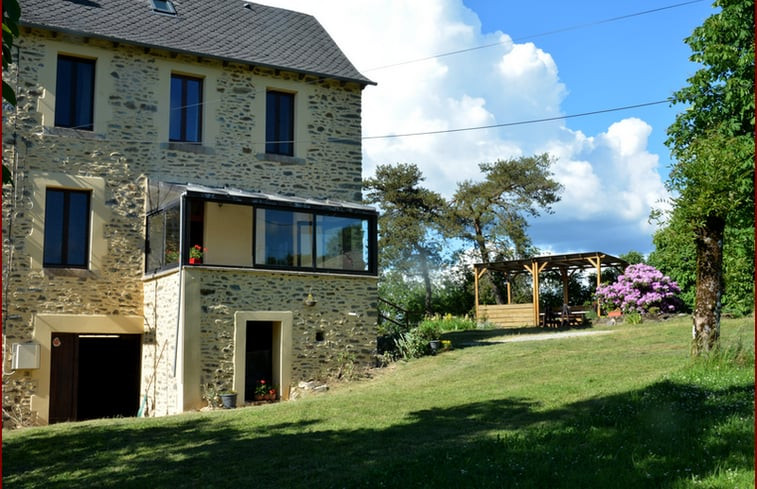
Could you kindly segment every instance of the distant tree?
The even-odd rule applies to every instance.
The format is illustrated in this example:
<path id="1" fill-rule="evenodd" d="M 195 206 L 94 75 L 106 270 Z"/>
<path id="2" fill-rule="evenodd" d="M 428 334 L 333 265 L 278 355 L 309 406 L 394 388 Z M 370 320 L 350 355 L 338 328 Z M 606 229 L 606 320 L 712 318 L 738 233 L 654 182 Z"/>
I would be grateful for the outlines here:
<path id="1" fill-rule="evenodd" d="M 696 289 L 693 319 L 693 354 L 710 351 L 718 343 L 723 285 L 723 244 L 727 225 L 754 220 L 754 0 L 716 0 L 714 5 L 722 10 L 704 21 L 686 41 L 692 49 L 691 60 L 703 66 L 688 81 L 688 85 L 672 95 L 674 103 L 684 103 L 689 105 L 668 129 L 668 144 L 676 160 L 667 183 L 674 196 L 673 219 L 679 219 L 693 231 L 696 254 Z"/>
<path id="2" fill-rule="evenodd" d="M 693 310 L 694 305 L 696 282 L 696 248 L 694 231 L 688 224 L 679 219 L 671 219 L 665 225 L 656 232 L 653 237 L 654 251 L 649 255 L 648 263 L 676 281 L 681 291 L 679 295 L 687 311 Z"/>
<path id="3" fill-rule="evenodd" d="M 631 250 L 626 253 L 619 256 L 622 260 L 626 261 L 630 265 L 645 263 L 645 259 L 642 253 L 634 250 Z"/>
<path id="4" fill-rule="evenodd" d="M 20 8 L 17 0 L 2 0 L 3 21 L 2 48 L 2 61 L 4 73 L 12 62 L 12 50 L 14 39 L 19 36 L 18 24 L 20 17 Z M 16 97 L 13 88 L 3 78 L 2 85 L 2 96 L 4 101 L 14 106 L 16 105 Z M 9 168 L 3 162 L 2 169 L 2 184 L 12 183 L 12 176 Z"/>
<path id="5" fill-rule="evenodd" d="M 553 161 L 547 154 L 479 164 L 485 179 L 479 182 L 467 181 L 459 183 L 451 202 L 446 230 L 448 235 L 462 240 L 473 245 L 481 262 L 487 264 L 495 261 L 525 257 L 529 255 L 532 243 L 526 232 L 527 225 L 526 216 L 538 216 L 540 209 L 551 213 L 551 205 L 558 201 L 561 185 L 552 179 L 550 168 Z M 493 292 L 498 305 L 505 302 L 501 282 L 495 274 L 492 281 Z"/>
<path id="6" fill-rule="evenodd" d="M 442 236 L 438 233 L 440 216 L 445 213 L 446 202 L 439 194 L 421 186 L 424 176 L 415 164 L 398 164 L 396 165 L 380 165 L 376 168 L 375 177 L 364 180 L 365 196 L 366 201 L 380 205 L 381 213 L 379 220 L 379 258 L 382 268 L 388 267 L 411 275 L 420 276 L 424 284 L 425 296 L 424 306 L 427 314 L 433 314 L 432 295 L 432 269 L 442 262 Z"/>

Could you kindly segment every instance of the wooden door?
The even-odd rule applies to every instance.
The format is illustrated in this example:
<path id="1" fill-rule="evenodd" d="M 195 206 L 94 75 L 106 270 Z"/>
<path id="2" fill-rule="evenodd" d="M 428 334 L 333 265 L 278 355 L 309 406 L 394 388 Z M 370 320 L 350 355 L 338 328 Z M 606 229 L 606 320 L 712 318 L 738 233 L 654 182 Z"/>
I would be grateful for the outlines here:
<path id="1" fill-rule="evenodd" d="M 70 333 L 64 333 L 52 332 L 51 337 L 51 356 L 49 424 L 76 420 L 77 406 L 78 376 L 78 335 Z"/>

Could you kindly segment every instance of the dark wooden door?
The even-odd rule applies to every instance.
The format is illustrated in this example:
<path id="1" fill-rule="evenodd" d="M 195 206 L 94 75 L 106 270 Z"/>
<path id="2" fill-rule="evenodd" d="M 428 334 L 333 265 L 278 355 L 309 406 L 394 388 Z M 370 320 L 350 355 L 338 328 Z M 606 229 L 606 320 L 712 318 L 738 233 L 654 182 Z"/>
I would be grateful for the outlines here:
<path id="1" fill-rule="evenodd" d="M 49 423 L 54 423 L 108 417 L 121 417 L 136 416 L 139 404 L 141 341 L 141 335 L 135 334 L 111 335 L 94 334 L 52 333 L 51 344 L 50 400 Z"/>
<path id="2" fill-rule="evenodd" d="M 62 333 L 52 332 L 51 337 L 51 356 L 50 389 L 49 424 L 76 420 L 77 406 L 78 376 L 78 335 L 70 333 Z"/>

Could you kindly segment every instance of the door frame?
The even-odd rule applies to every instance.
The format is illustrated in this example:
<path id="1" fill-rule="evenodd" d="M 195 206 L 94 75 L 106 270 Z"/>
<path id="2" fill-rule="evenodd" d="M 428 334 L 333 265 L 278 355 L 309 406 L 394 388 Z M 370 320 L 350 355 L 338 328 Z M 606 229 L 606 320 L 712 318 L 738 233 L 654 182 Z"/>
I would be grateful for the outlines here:
<path id="1" fill-rule="evenodd" d="M 233 357 L 234 371 L 232 385 L 232 389 L 238 393 L 238 399 L 245 399 L 247 321 L 267 322 L 272 323 L 273 331 L 273 347 L 272 351 L 273 369 L 273 383 L 278 386 L 280 399 L 288 400 L 291 382 L 292 337 L 293 315 L 292 311 L 237 311 L 234 316 L 234 352 Z"/>
<path id="2" fill-rule="evenodd" d="M 40 369 L 31 371 L 32 379 L 37 381 L 36 393 L 31 396 L 31 411 L 36 412 L 40 424 L 49 424 L 50 383 L 52 336 L 53 332 L 83 334 L 138 334 L 143 335 L 145 331 L 144 318 L 140 316 L 80 315 L 72 314 L 35 314 L 33 318 L 33 327 L 32 340 L 40 344 Z M 144 384 L 144 366 L 140 364 L 141 374 L 140 393 Z"/>

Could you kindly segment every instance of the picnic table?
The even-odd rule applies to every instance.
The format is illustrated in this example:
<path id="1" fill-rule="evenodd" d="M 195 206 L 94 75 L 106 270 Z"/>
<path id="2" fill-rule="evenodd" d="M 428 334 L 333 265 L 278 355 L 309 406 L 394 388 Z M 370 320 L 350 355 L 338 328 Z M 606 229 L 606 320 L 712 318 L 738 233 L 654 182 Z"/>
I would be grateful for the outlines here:
<path id="1" fill-rule="evenodd" d="M 540 313 L 540 326 L 547 327 L 576 326 L 585 322 L 585 316 L 587 311 L 580 309 L 573 310 L 568 306 L 563 306 L 563 308 L 557 308 L 549 309 L 544 313 Z"/>

